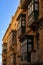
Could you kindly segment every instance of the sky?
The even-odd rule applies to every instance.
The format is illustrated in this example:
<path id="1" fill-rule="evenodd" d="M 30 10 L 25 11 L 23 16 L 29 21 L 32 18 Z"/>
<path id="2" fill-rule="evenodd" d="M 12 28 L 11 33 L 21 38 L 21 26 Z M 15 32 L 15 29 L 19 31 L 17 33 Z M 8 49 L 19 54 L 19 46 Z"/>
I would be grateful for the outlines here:
<path id="1" fill-rule="evenodd" d="M 3 54 L 2 53 L 2 39 L 8 27 L 12 17 L 15 13 L 20 2 L 20 0 L 0 0 L 0 54 Z M 0 55 L 0 65 L 2 65 L 2 56 Z"/>

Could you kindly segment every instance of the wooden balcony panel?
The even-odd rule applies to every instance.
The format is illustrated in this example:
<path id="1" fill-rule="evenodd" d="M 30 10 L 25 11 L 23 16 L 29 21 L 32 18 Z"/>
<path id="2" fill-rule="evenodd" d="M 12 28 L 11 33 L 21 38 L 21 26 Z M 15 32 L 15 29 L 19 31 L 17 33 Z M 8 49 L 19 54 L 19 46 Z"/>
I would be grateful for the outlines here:
<path id="1" fill-rule="evenodd" d="M 31 57 L 31 61 L 32 63 L 36 63 L 38 60 L 38 52 L 32 52 Z"/>
<path id="2" fill-rule="evenodd" d="M 32 1 L 30 0 L 20 0 L 21 8 L 25 9 L 26 7 L 27 9 L 28 4 Z"/>

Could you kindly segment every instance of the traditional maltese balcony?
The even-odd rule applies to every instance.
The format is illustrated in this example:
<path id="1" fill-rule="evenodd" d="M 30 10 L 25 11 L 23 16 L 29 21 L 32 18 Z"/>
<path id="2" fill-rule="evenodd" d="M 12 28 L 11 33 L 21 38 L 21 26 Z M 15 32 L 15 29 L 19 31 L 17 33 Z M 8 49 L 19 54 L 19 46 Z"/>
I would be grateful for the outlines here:
<path id="1" fill-rule="evenodd" d="M 34 30 L 35 30 L 36 24 L 37 23 L 38 23 L 39 11 L 39 1 L 38 0 L 36 1 L 37 0 L 32 0 L 28 6 L 28 18 L 27 16 L 28 21 L 27 26 L 33 29 Z"/>
<path id="2" fill-rule="evenodd" d="M 19 39 L 23 34 L 24 36 L 24 34 L 26 30 L 26 14 L 19 14 L 18 18 L 17 16 L 18 26 L 18 35 Z"/>

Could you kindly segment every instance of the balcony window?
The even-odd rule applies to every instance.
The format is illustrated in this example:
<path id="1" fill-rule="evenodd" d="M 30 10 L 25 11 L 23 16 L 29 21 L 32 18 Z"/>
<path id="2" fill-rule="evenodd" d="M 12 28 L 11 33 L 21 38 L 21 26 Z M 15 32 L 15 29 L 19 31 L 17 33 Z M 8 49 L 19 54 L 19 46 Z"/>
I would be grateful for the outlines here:
<path id="1" fill-rule="evenodd" d="M 18 30 L 21 26 L 21 20 L 19 20 L 18 26 Z"/>
<path id="2" fill-rule="evenodd" d="M 21 56 L 21 61 L 23 61 L 23 56 Z"/>
<path id="3" fill-rule="evenodd" d="M 21 48 L 21 53 L 23 53 L 27 52 L 27 44 L 24 44 Z"/>
<path id="4" fill-rule="evenodd" d="M 7 50 L 5 49 L 4 48 L 2 52 L 4 53 L 7 53 Z"/>
<path id="5" fill-rule="evenodd" d="M 16 37 L 16 32 L 17 34 L 16 30 L 13 30 L 12 33 L 12 38 L 15 39 Z"/>
<path id="6" fill-rule="evenodd" d="M 27 44 L 27 39 L 25 39 L 21 44 L 22 47 L 24 45 Z"/>
<path id="7" fill-rule="evenodd" d="M 25 17 L 23 17 L 21 21 L 21 24 L 24 28 L 25 24 Z"/>
<path id="8" fill-rule="evenodd" d="M 3 49 L 7 49 L 7 43 L 4 43 L 3 45 Z"/>
<path id="9" fill-rule="evenodd" d="M 17 34 L 16 30 L 11 30 L 10 35 L 10 40 L 9 38 L 10 43 L 9 41 L 10 45 L 14 45 L 12 46 L 16 45 L 16 35 L 17 37 L 16 33 Z"/>
<path id="10" fill-rule="evenodd" d="M 26 62 L 27 60 L 27 54 L 25 54 L 24 59 Z"/>
<path id="11" fill-rule="evenodd" d="M 28 51 L 31 51 L 32 49 L 32 47 L 30 43 L 28 46 Z"/>
<path id="12" fill-rule="evenodd" d="M 21 34 L 21 26 L 18 30 L 18 36 L 22 35 Z"/>
<path id="13" fill-rule="evenodd" d="M 28 52 L 31 52 L 34 48 L 34 36 L 33 35 L 29 35 L 28 38 L 27 42 L 27 46 L 28 50 L 27 48 Z"/>
<path id="14" fill-rule="evenodd" d="M 7 43 L 3 43 L 3 50 L 2 51 L 3 53 L 7 53 Z"/>
<path id="15" fill-rule="evenodd" d="M 34 20 L 34 12 L 32 12 L 30 16 L 28 18 L 28 22 L 27 26 L 29 27 L 29 26 Z"/>
<path id="16" fill-rule="evenodd" d="M 21 57 L 21 61 L 27 61 L 27 54 L 25 53 L 26 54 L 22 54 Z"/>
<path id="17" fill-rule="evenodd" d="M 28 16 L 30 16 L 30 15 L 33 11 L 33 0 L 30 4 L 29 6 L 28 4 Z"/>
<path id="18" fill-rule="evenodd" d="M 13 55 L 11 55 L 11 64 L 13 64 Z"/>
<path id="19" fill-rule="evenodd" d="M 38 10 L 38 4 L 36 2 L 35 6 L 35 10 Z"/>
<path id="20" fill-rule="evenodd" d="M 23 41 L 21 41 L 21 55 L 23 60 L 29 61 L 28 62 L 31 62 L 31 52 L 33 51 L 34 48 L 34 36 L 33 35 L 27 35 L 25 36 L 25 40 L 24 37 L 22 39 L 24 39 Z M 25 53 L 27 54 L 27 58 L 26 58 Z M 24 55 L 23 55 L 24 54 Z M 26 59 L 27 59 L 27 60 Z"/>

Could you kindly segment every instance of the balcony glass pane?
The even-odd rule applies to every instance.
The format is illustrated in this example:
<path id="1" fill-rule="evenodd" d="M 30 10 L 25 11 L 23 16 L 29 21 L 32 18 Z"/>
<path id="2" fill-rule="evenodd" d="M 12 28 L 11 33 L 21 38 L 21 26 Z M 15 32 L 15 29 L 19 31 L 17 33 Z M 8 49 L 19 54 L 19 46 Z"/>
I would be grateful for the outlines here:
<path id="1" fill-rule="evenodd" d="M 18 36 L 22 35 L 21 34 L 21 26 L 18 30 Z"/>
<path id="2" fill-rule="evenodd" d="M 35 10 L 38 11 L 38 5 L 39 4 L 35 3 Z"/>
<path id="3" fill-rule="evenodd" d="M 2 52 L 4 53 L 7 53 L 7 50 L 5 49 L 4 48 Z"/>
<path id="4" fill-rule="evenodd" d="M 33 11 L 33 0 L 30 4 L 29 6 L 28 4 L 28 16 L 30 16 L 30 15 Z"/>

